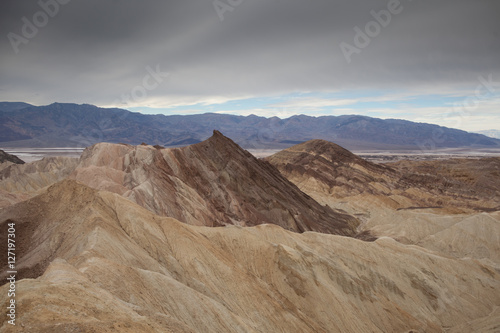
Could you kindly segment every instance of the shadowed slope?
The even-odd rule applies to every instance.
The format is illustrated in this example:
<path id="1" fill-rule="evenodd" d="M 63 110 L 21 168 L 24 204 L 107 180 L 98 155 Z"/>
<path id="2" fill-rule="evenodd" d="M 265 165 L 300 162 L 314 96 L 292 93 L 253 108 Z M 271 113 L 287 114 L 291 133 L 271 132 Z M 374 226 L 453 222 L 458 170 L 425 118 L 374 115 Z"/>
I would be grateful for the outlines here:
<path id="1" fill-rule="evenodd" d="M 15 155 L 9 154 L 2 150 L 0 150 L 0 164 L 5 162 L 9 162 L 15 164 L 24 164 L 25 162 Z"/>

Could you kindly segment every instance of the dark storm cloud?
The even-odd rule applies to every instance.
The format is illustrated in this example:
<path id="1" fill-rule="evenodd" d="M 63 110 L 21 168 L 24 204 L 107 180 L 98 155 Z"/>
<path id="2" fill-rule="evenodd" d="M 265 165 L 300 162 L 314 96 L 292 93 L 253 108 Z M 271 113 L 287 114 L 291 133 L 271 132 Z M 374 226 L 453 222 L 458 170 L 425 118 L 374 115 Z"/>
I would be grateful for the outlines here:
<path id="1" fill-rule="evenodd" d="M 355 26 L 364 31 L 366 24 L 375 19 L 370 11 L 388 10 L 389 1 L 255 0 L 221 0 L 233 9 L 224 12 L 222 22 L 211 0 L 171 1 L 96 1 L 72 0 L 59 5 L 58 12 L 39 28 L 35 36 L 20 44 L 16 53 L 8 36 L 10 32 L 22 37 L 23 17 L 32 22 L 35 14 L 42 10 L 38 1 L 3 1 L 1 5 L 0 84 L 0 100 L 20 100 L 40 104 L 56 101 L 108 105 L 136 87 L 142 85 L 149 68 L 159 68 L 171 75 L 138 103 L 157 105 L 172 102 L 184 103 L 222 98 L 279 94 L 295 91 L 329 91 L 343 89 L 434 87 L 441 89 L 458 85 L 474 85 L 479 74 L 499 76 L 500 42 L 499 1 L 433 1 L 401 0 L 398 14 L 393 14 L 389 23 L 370 39 L 369 45 L 352 54 L 348 64 L 340 46 L 342 42 L 355 47 Z M 57 0 L 40 0 L 47 4 Z"/>

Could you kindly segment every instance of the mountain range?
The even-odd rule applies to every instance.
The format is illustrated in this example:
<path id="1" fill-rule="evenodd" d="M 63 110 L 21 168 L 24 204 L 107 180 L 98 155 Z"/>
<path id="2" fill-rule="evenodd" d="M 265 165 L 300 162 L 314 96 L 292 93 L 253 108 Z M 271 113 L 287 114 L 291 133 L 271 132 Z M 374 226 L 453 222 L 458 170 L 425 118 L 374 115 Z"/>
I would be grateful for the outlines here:
<path id="1" fill-rule="evenodd" d="M 432 150 L 438 148 L 448 148 L 467 147 L 471 149 L 481 147 L 500 148 L 500 140 L 482 135 L 434 125 L 395 119 L 380 119 L 356 115 L 314 117 L 299 115 L 284 119 L 275 117 L 241 116 L 213 113 L 194 115 L 148 115 L 120 109 L 107 109 L 85 104 L 81 105 L 64 103 L 56 103 L 44 106 L 34 106 L 24 103 L 14 103 L 2 102 L 0 106 L 0 143 L 6 147 L 86 147 L 99 142 L 123 143 L 136 145 L 144 142 L 152 145 L 171 146 L 182 146 L 200 142 L 210 137 L 214 128 L 222 132 L 244 148 L 284 148 L 312 139 L 322 139 L 335 142 L 348 149 Z"/>

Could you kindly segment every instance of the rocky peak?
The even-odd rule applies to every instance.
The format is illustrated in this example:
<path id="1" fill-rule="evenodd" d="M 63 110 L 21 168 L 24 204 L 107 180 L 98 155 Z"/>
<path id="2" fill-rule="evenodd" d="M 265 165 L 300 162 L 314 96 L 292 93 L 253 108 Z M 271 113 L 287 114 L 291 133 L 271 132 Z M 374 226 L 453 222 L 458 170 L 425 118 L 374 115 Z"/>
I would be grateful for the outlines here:
<path id="1" fill-rule="evenodd" d="M 233 225 L 249 226 L 268 223 L 279 225 L 286 229 L 298 232 L 313 231 L 353 236 L 358 222 L 355 218 L 321 205 L 300 190 L 283 176 L 272 165 L 256 158 L 220 132 L 215 130 L 212 137 L 200 143 L 180 148 L 163 149 L 159 150 L 149 146 L 130 146 L 109 144 L 99 144 L 83 154 L 79 165 L 72 177 L 94 188 L 103 189 L 120 194 L 157 214 L 172 217 L 189 224 L 212 226 Z"/>
<path id="2" fill-rule="evenodd" d="M 25 162 L 16 156 L 5 152 L 6 151 L 0 150 L 0 163 L 6 162 L 10 162 L 16 164 L 24 164 Z"/>

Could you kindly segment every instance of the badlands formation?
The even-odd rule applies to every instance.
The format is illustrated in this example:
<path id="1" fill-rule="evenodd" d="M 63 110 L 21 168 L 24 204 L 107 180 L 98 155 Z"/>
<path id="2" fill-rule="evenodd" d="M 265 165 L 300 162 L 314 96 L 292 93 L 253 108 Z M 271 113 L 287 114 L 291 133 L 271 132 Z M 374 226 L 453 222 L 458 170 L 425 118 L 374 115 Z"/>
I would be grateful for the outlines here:
<path id="1" fill-rule="evenodd" d="M 349 215 L 334 211 L 329 206 L 322 206 L 292 184 L 267 162 L 259 160 L 219 132 L 214 130 L 214 135 L 206 141 L 182 148 L 166 149 L 144 145 L 136 146 L 100 143 L 84 151 L 80 163 L 71 176 L 71 178 L 97 189 L 110 191 L 121 195 L 159 215 L 173 217 L 182 222 L 194 225 L 217 226 L 229 225 L 251 226 L 266 223 L 273 223 L 295 232 L 315 231 L 353 236 L 359 221 Z"/>
<path id="2" fill-rule="evenodd" d="M 313 140 L 288 148 L 266 159 L 274 165 L 291 181 L 301 189 L 319 202 L 348 212 L 359 219 L 361 223 L 358 229 L 358 234 L 368 234 L 374 237 L 388 236 L 402 243 L 418 245 L 456 257 L 470 257 L 488 262 L 499 270 L 500 247 L 500 158 L 466 159 L 457 159 L 429 161 L 403 161 L 382 165 L 366 161 L 337 145 L 323 140 Z"/>
<path id="3" fill-rule="evenodd" d="M 0 223 L 2 244 L 6 244 L 7 223 L 15 223 L 17 248 L 16 326 L 8 324 L 6 315 L 0 317 L 0 332 L 446 332 L 500 332 L 500 235 L 499 160 L 412 162 L 380 165 L 368 162 L 329 142 L 316 140 L 292 147 L 264 160 L 258 160 L 216 131 L 213 137 L 199 144 L 173 149 L 100 143 L 87 149 L 80 159 L 64 159 L 8 166 L 0 172 Z M 0 286 L 0 305 L 7 308 L 8 284 Z M 6 256 L 1 256 L 0 280 L 6 281 Z"/>

